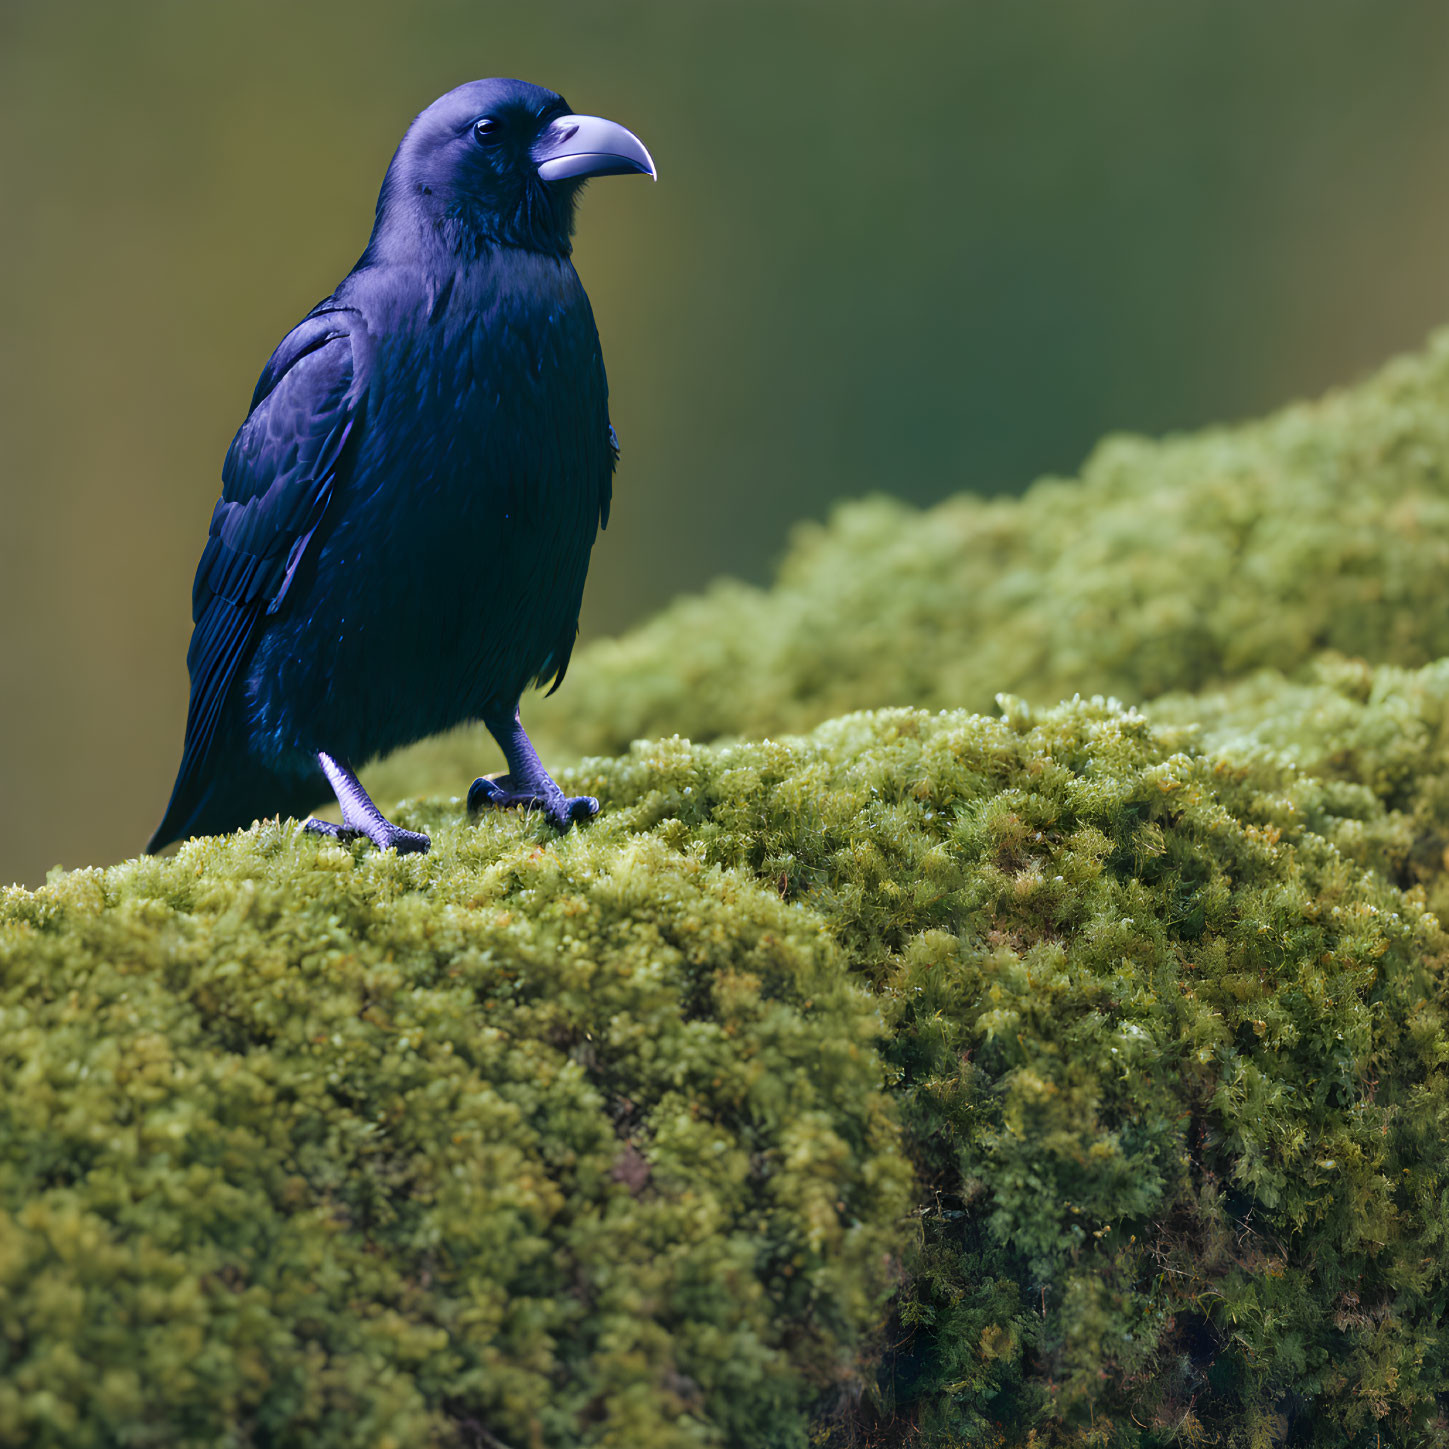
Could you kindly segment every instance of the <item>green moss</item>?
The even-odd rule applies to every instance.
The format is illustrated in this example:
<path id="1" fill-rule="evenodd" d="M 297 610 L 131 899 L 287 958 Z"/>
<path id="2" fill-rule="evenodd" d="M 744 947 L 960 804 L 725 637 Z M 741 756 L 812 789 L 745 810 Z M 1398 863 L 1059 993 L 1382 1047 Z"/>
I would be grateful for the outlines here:
<path id="1" fill-rule="evenodd" d="M 1291 680 L 1268 670 L 1204 694 L 1165 696 L 1150 707 L 1154 719 L 1200 729 L 1201 742 L 1253 761 L 1257 775 L 1273 774 L 1281 791 L 1293 796 L 1310 827 L 1330 837 L 1346 853 L 1413 893 L 1442 919 L 1449 919 L 1449 660 L 1412 670 L 1326 655 Z"/>
<path id="2" fill-rule="evenodd" d="M 423 860 L 341 849 L 278 825 L 5 897 L 0 913 L 3 1350 L 1 1443 L 471 1444 L 478 1424 L 507 1444 L 799 1445 L 812 1412 L 816 1437 L 842 1443 L 1049 1444 L 1266 1443 L 1290 1419 L 1302 1444 L 1429 1442 L 1449 1373 L 1449 1272 L 1442 1195 L 1449 1168 L 1443 937 L 1435 919 L 1306 824 L 1278 759 L 1231 761 L 1100 701 L 999 718 L 904 711 L 848 716 L 803 739 L 723 748 L 659 741 L 573 775 L 605 799 L 605 815 L 560 841 L 514 816 L 469 826 L 444 802 L 402 810 L 437 841 Z M 916 1220 L 905 1216 L 903 1145 L 911 1164 Z M 883 1290 L 906 1273 L 888 1320 Z"/>
<path id="3" fill-rule="evenodd" d="M 0 907 L 0 1443 L 30 1448 L 117 1444 L 468 1445 L 473 1420 L 510 1445 L 800 1445 L 806 1406 L 820 1389 L 850 1379 L 857 1334 L 875 1320 L 905 1234 L 904 1164 L 882 1105 L 875 1008 L 850 981 L 818 920 L 743 879 L 654 840 L 581 833 L 549 847 L 509 818 L 477 831 L 445 827 L 426 861 L 346 851 L 278 825 L 186 846 L 176 858 L 63 876 L 33 895 L 10 890 Z"/>
<path id="4" fill-rule="evenodd" d="M 1304 825 L 1299 800 L 1279 790 L 1279 772 L 1210 756 L 1128 712 L 1081 703 L 1039 716 L 1013 704 L 1004 720 L 905 713 L 850 718 L 819 729 L 808 743 L 703 751 L 678 745 L 640 748 L 626 777 L 664 830 L 688 824 L 711 857 L 750 868 L 822 912 L 890 1014 L 890 1063 L 916 1167 L 925 1246 L 899 1304 L 877 1400 L 849 1422 L 865 1442 L 904 1443 L 913 1424 L 930 1444 L 1021 1442 L 1031 1428 L 1060 1443 L 1262 1442 L 1291 1420 L 1302 1444 L 1410 1442 L 1432 1430 L 1449 1377 L 1449 1272 L 1440 1199 L 1449 1166 L 1443 937 L 1436 920 Z"/>
<path id="5" fill-rule="evenodd" d="M 553 700 L 524 706 L 550 757 L 620 751 L 634 739 L 676 733 L 702 740 L 800 730 L 850 710 L 902 705 L 990 710 L 1003 690 L 1046 705 L 1079 691 L 1142 702 L 1172 691 L 1197 690 L 1265 667 L 1292 673 L 1323 649 L 1414 668 L 1449 655 L 1449 613 L 1441 604 L 1449 563 L 1449 335 L 1446 331 L 1420 355 L 1396 361 L 1367 382 L 1261 421 L 1157 442 L 1122 436 L 1100 446 L 1076 480 L 1045 480 L 1016 500 L 958 495 L 925 512 L 885 498 L 842 506 L 827 525 L 800 529 L 769 591 L 726 582 L 677 603 L 618 640 L 601 640 L 577 651 L 566 688 Z M 464 731 L 372 773 L 383 794 L 456 789 L 497 758 L 479 731 Z"/>

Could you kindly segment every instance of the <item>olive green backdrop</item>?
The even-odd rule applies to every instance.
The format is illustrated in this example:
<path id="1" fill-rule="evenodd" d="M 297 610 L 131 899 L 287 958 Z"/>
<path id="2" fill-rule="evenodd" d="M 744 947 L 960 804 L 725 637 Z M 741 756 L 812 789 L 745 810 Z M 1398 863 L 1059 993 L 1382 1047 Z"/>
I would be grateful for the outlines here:
<path id="1" fill-rule="evenodd" d="M 363 246 L 381 173 L 408 119 L 445 88 L 482 74 L 520 74 L 635 129 L 655 153 L 661 182 L 601 181 L 584 198 L 577 255 L 603 334 L 624 453 L 614 521 L 595 554 L 584 632 L 608 631 L 723 570 L 762 579 L 793 521 L 821 515 L 835 498 L 884 489 L 925 503 L 960 489 L 1017 490 L 1043 471 L 1070 471 L 1106 430 L 1162 431 L 1256 412 L 1357 374 L 1449 317 L 1449 8 L 1440 3 L 1179 3 L 1067 0 L 1021 4 L 470 4 L 0 3 L 0 880 L 37 881 L 49 865 L 100 862 L 139 849 L 164 804 L 183 734 L 190 581 L 218 485 L 219 464 L 267 352 L 340 277 Z"/>

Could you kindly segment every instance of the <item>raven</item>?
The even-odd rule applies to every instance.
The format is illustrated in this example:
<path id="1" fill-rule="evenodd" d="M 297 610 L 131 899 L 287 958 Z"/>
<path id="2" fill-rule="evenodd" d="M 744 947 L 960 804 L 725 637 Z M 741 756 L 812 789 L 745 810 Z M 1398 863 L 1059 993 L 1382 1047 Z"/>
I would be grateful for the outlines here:
<path id="1" fill-rule="evenodd" d="M 592 797 L 567 798 L 544 769 L 518 717 L 526 686 L 561 683 L 573 648 L 591 546 L 608 519 L 617 444 L 608 414 L 606 379 L 594 317 L 570 257 L 575 201 L 590 176 L 656 172 L 648 151 L 630 131 L 603 118 L 574 114 L 557 93 L 516 80 L 485 79 L 452 89 L 413 120 L 386 172 L 367 249 L 339 287 L 287 335 L 266 365 L 222 468 L 223 487 L 193 584 L 189 712 L 179 777 L 149 852 L 191 835 L 230 831 L 268 814 L 306 814 L 335 792 L 344 824 L 308 819 L 308 830 L 403 851 L 427 851 L 430 838 L 388 822 L 359 784 L 353 766 L 463 721 L 482 720 L 504 751 L 508 775 L 474 782 L 468 804 L 539 808 L 558 830 L 598 812 Z"/>

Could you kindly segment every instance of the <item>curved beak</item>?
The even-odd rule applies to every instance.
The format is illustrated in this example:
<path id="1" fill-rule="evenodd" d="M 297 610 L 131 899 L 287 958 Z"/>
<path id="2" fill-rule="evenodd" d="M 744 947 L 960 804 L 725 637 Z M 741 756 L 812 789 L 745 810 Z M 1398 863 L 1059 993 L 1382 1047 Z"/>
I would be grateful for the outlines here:
<path id="1" fill-rule="evenodd" d="M 603 118 L 584 115 L 565 115 L 553 121 L 534 144 L 531 155 L 540 178 L 546 182 L 610 175 L 641 173 L 657 180 L 657 171 L 645 146 L 624 127 Z"/>

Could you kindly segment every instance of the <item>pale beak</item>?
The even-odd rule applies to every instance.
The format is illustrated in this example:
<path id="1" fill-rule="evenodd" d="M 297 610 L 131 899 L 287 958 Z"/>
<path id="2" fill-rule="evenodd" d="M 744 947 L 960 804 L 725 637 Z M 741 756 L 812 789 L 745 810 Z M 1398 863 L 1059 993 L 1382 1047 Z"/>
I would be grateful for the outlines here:
<path id="1" fill-rule="evenodd" d="M 602 176 L 640 173 L 657 180 L 657 172 L 648 150 L 630 131 L 614 122 L 598 117 L 583 115 L 566 115 L 553 120 L 530 151 L 540 178 L 546 182 Z"/>

